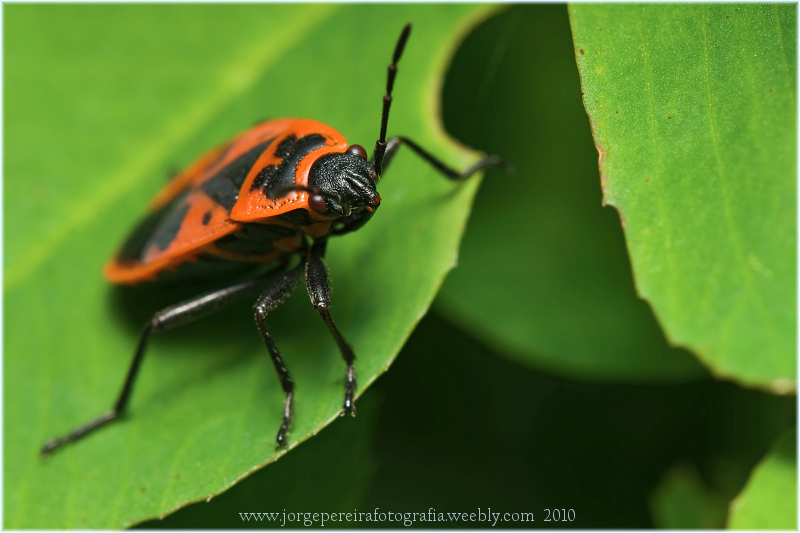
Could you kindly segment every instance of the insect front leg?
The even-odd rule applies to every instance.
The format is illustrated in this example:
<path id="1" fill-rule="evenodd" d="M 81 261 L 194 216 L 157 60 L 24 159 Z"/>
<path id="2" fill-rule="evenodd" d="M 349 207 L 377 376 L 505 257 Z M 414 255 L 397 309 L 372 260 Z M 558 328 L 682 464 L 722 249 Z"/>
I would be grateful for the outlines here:
<path id="1" fill-rule="evenodd" d="M 47 441 L 41 449 L 42 455 L 48 455 L 56 449 L 67 443 L 76 441 L 98 428 L 120 417 L 127 408 L 136 378 L 143 360 L 150 335 L 155 331 L 167 330 L 193 321 L 210 314 L 226 305 L 230 304 L 271 281 L 275 273 L 271 273 L 253 280 L 246 281 L 190 299 L 156 312 L 146 324 L 141 335 L 124 383 L 121 391 L 113 407 L 109 410 L 67 434 Z"/>
<path id="2" fill-rule="evenodd" d="M 259 330 L 269 352 L 285 395 L 282 423 L 276 438 L 278 447 L 282 447 L 286 441 L 286 436 L 293 420 L 293 382 L 283 360 L 278 351 L 269 333 L 266 323 L 266 316 L 285 301 L 297 285 L 300 277 L 305 267 L 305 263 L 301 262 L 298 266 L 285 274 L 280 278 L 262 294 L 254 306 L 255 319 Z"/>
<path id="3" fill-rule="evenodd" d="M 314 241 L 308 256 L 306 270 L 306 283 L 311 302 L 324 321 L 338 346 L 346 365 L 345 390 L 345 396 L 342 414 L 349 413 L 355 417 L 356 411 L 354 403 L 354 395 L 357 383 L 354 365 L 355 355 L 351 346 L 346 342 L 331 318 L 329 308 L 331 303 L 330 288 L 327 270 L 323 260 L 327 239 Z"/>
<path id="4" fill-rule="evenodd" d="M 385 154 L 383 157 L 383 168 L 388 167 L 401 145 L 406 145 L 426 161 L 444 176 L 449 179 L 455 181 L 460 181 L 465 179 L 476 172 L 484 168 L 492 166 L 499 166 L 509 173 L 513 172 L 513 167 L 504 159 L 495 155 L 486 156 L 481 159 L 463 171 L 458 171 L 450 167 L 433 155 L 424 149 L 415 142 L 405 137 L 394 137 L 387 142 Z"/>

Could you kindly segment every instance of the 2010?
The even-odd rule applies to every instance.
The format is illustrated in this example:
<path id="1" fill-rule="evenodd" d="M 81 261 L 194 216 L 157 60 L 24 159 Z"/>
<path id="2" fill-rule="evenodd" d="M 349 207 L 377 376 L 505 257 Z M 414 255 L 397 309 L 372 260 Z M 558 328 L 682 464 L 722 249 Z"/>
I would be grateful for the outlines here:
<path id="1" fill-rule="evenodd" d="M 575 520 L 575 511 L 572 509 L 554 509 L 552 510 L 548 509 L 544 509 L 547 514 L 547 516 L 544 521 L 570 521 L 570 522 Z"/>

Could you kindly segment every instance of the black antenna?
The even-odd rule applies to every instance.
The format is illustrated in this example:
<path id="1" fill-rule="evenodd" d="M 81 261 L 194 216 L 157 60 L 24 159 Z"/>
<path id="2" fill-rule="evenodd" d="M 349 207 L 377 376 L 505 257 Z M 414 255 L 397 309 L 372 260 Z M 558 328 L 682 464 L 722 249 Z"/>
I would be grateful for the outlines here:
<path id="1" fill-rule="evenodd" d="M 388 68 L 387 86 L 386 93 L 383 98 L 383 105 L 379 140 L 377 141 L 373 155 L 373 159 L 376 175 L 380 177 L 382 170 L 382 164 L 387 145 L 386 138 L 386 133 L 390 108 L 392 100 L 392 93 L 394 82 L 397 72 L 397 65 L 403 52 L 406 42 L 410 34 L 411 28 L 410 22 L 403 29 L 396 45 L 391 64 Z"/>

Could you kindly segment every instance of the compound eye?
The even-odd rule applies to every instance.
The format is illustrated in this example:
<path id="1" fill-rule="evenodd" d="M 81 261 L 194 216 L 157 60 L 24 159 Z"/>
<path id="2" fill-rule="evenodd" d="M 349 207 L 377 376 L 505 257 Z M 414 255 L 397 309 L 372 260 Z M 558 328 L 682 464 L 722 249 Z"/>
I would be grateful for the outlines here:
<path id="1" fill-rule="evenodd" d="M 365 149 L 361 145 L 353 144 L 348 147 L 347 150 L 348 153 L 354 154 L 364 159 L 367 159 L 367 153 Z"/>
<path id="2" fill-rule="evenodd" d="M 325 199 L 319 195 L 311 195 L 308 201 L 309 207 L 316 212 L 323 214 L 327 211 L 327 207 Z"/>

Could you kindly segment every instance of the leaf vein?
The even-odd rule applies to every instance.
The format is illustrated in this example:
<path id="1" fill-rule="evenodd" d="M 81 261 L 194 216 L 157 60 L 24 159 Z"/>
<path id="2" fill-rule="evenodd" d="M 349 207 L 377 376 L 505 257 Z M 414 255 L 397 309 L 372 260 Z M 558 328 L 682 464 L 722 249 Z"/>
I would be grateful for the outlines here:
<path id="1" fill-rule="evenodd" d="M 738 228 L 734 220 L 728 189 L 727 178 L 718 135 L 715 110 L 713 103 L 713 94 L 711 67 L 709 55 L 708 28 L 708 6 L 704 6 L 705 15 L 702 24 L 704 43 L 708 105 L 708 124 L 712 140 L 712 144 L 717 165 L 717 174 L 720 180 L 720 191 L 725 219 L 734 253 L 748 292 L 762 321 L 770 333 L 769 339 L 775 348 L 777 332 L 762 299 L 755 286 L 751 268 L 745 257 L 744 245 Z M 774 349 L 770 350 L 774 357 L 781 357 Z"/>

